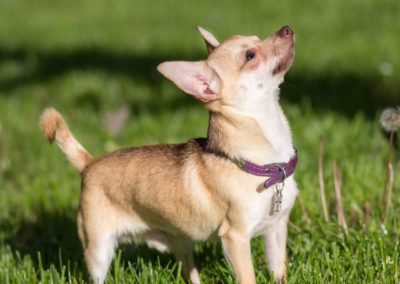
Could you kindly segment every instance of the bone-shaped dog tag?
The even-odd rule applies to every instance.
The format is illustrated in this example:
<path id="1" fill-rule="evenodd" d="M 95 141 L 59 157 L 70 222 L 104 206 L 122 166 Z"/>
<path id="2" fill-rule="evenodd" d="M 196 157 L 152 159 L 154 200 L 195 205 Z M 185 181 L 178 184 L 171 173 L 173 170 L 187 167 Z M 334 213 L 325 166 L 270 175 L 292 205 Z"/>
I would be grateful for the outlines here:
<path id="1" fill-rule="evenodd" d="M 280 212 L 282 203 L 283 195 L 282 193 L 283 189 L 283 183 L 280 183 L 276 185 L 275 190 L 275 197 L 274 212 L 276 213 Z"/>

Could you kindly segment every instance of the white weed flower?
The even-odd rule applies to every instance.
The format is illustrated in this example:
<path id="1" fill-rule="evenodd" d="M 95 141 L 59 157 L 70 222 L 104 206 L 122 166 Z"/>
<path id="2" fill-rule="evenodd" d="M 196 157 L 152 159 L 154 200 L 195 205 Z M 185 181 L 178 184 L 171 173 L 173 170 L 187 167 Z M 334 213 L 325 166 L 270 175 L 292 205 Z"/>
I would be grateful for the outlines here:
<path id="1" fill-rule="evenodd" d="M 388 108 L 383 111 L 381 115 L 380 120 L 381 124 L 384 129 L 385 130 L 389 132 L 392 131 L 397 131 L 400 127 L 400 107 L 396 107 L 398 108 Z"/>
<path id="2" fill-rule="evenodd" d="M 382 75 L 388 77 L 392 75 L 394 70 L 393 65 L 389 62 L 382 62 L 378 67 L 379 70 Z"/>

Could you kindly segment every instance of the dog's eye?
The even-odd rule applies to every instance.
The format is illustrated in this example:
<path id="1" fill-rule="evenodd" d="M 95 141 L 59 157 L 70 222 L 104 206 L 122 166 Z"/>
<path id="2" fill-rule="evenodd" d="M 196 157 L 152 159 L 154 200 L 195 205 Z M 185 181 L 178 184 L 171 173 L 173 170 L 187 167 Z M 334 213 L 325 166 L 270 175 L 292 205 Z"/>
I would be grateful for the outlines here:
<path id="1" fill-rule="evenodd" d="M 249 61 L 253 59 L 254 57 L 255 59 L 256 53 L 254 51 L 248 50 L 250 51 L 246 51 L 245 57 L 247 62 L 248 61 Z"/>

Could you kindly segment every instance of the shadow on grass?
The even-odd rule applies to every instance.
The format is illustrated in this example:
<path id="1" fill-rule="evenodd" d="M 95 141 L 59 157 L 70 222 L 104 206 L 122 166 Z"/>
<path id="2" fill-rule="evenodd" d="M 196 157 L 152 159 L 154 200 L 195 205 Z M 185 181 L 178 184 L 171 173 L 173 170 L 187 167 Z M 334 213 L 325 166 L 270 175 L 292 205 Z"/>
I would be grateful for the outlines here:
<path id="1" fill-rule="evenodd" d="M 36 217 L 34 221 L 20 221 L 19 228 L 13 235 L 7 237 L 5 243 L 11 246 L 14 252 L 18 251 L 21 256 L 29 256 L 36 267 L 40 266 L 46 270 L 53 264 L 58 270 L 63 265 L 67 265 L 74 268 L 78 274 L 81 273 L 87 278 L 88 277 L 84 261 L 82 248 L 78 237 L 75 216 L 69 213 L 65 213 L 47 212 L 43 210 L 36 213 Z M 151 263 L 154 268 L 158 263 L 163 267 L 170 267 L 176 262 L 172 254 L 161 253 L 149 248 L 144 243 L 137 244 L 133 243 L 119 246 L 122 263 L 130 262 L 133 267 L 139 267 L 139 261 L 146 263 Z M 200 244 L 200 249 L 195 255 L 195 262 L 200 269 L 205 266 L 209 266 L 213 260 L 217 261 L 223 258 L 221 248 L 214 254 L 213 247 L 209 244 Z M 14 231 L 10 228 L 11 224 L 4 223 L 0 224 L 0 229 L 9 232 Z M 37 256 L 40 251 L 40 264 Z M 77 210 L 71 208 L 71 212 Z"/>
<path id="2" fill-rule="evenodd" d="M 16 88 L 34 83 L 41 83 L 61 76 L 67 73 L 79 70 L 100 70 L 112 74 L 120 74 L 129 76 L 134 79 L 144 81 L 157 92 L 163 79 L 157 72 L 156 67 L 159 63 L 168 60 L 191 60 L 205 57 L 205 54 L 194 54 L 190 56 L 186 54 L 148 54 L 118 53 L 92 48 L 86 48 L 68 51 L 37 53 L 24 49 L 12 50 L 5 49 L 0 47 L 0 61 L 12 61 L 27 65 L 26 71 L 13 77 L 0 79 L 0 92 L 6 94 Z M 313 76 L 301 73 L 289 72 L 283 87 L 284 98 L 290 102 L 299 103 L 305 99 L 311 102 L 312 106 L 318 111 L 331 110 L 351 117 L 356 113 L 361 113 L 370 118 L 375 117 L 376 111 L 388 106 L 393 106 L 400 103 L 399 95 L 400 85 L 393 86 L 389 89 L 381 77 L 364 77 L 358 74 L 329 74 L 325 73 Z M 161 108 L 174 107 L 180 107 L 186 105 L 189 101 L 186 96 L 176 96 L 170 104 L 162 105 L 156 100 L 146 100 L 146 109 L 156 112 Z M 91 96 L 84 96 L 84 103 L 94 103 L 96 108 L 97 101 Z"/>
<path id="3" fill-rule="evenodd" d="M 84 267 L 84 263 L 82 257 L 82 250 L 77 233 L 75 217 L 74 219 L 71 214 L 53 212 L 40 211 L 36 212 L 34 220 L 21 220 L 18 224 L 18 229 L 14 234 L 6 238 L 5 242 L 10 245 L 13 251 L 17 251 L 23 256 L 29 255 L 36 266 L 38 263 L 38 253 L 40 252 L 41 263 L 44 268 L 48 268 L 52 264 L 57 266 L 61 262 L 64 266 L 68 263 L 75 263 L 80 269 Z M 8 227 L 4 224 L 0 224 L 1 228 Z"/>
<path id="4" fill-rule="evenodd" d="M 291 74 L 290 71 L 282 87 L 282 92 L 286 99 L 292 102 L 298 103 L 306 98 L 311 102 L 313 109 L 320 111 L 329 110 L 351 117 L 358 113 L 361 113 L 370 118 L 374 118 L 377 112 L 389 106 L 395 106 L 400 103 L 400 96 L 396 93 L 400 93 L 400 85 L 392 86 L 388 88 L 381 77 L 363 77 L 359 75 L 350 73 L 337 75 L 325 74 L 321 74 L 316 77 L 310 76 L 306 74 Z"/>
<path id="5" fill-rule="evenodd" d="M 0 79 L 0 91 L 6 92 L 18 87 L 39 82 L 44 82 L 62 76 L 67 73 L 79 70 L 101 70 L 113 74 L 117 74 L 128 75 L 136 79 L 148 81 L 150 84 L 160 81 L 161 77 L 156 69 L 158 64 L 169 59 L 177 59 L 187 57 L 183 55 L 178 54 L 172 58 L 168 56 L 158 55 L 147 55 L 124 53 L 116 53 L 90 48 L 58 52 L 35 53 L 24 49 L 13 50 L 3 49 L 0 48 L 0 62 L 13 61 L 21 64 L 25 64 L 26 71 L 17 76 L 3 80 Z"/>

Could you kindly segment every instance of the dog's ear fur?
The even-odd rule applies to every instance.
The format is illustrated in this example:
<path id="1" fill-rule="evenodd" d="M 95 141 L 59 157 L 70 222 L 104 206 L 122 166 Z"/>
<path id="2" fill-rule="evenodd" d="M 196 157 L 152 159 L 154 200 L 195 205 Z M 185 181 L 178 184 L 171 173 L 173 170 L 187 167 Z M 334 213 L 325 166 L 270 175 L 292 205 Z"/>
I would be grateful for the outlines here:
<path id="1" fill-rule="evenodd" d="M 186 61 L 173 61 L 169 62 L 164 62 L 157 67 L 158 71 L 177 85 L 181 89 L 185 92 L 193 96 L 204 103 L 208 103 L 218 99 L 218 95 L 220 91 L 221 85 L 219 77 L 216 72 L 212 69 L 203 61 L 192 62 Z"/>
<path id="2" fill-rule="evenodd" d="M 201 35 L 205 42 L 207 47 L 208 53 L 209 54 L 217 47 L 220 45 L 219 41 L 215 38 L 213 34 L 205 29 L 199 26 L 198 25 L 197 29 Z"/>

